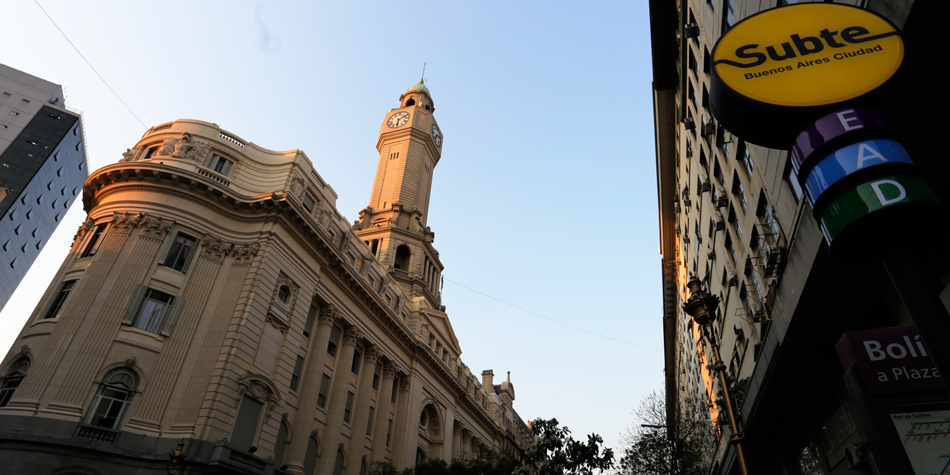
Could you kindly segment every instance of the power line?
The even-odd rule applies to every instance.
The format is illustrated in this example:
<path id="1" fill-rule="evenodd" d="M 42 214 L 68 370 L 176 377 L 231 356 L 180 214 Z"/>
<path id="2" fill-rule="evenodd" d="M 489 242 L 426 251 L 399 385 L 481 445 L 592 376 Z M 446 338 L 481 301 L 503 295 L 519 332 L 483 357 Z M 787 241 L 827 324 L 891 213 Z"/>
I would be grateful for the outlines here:
<path id="1" fill-rule="evenodd" d="M 63 36 L 66 40 L 106 86 L 125 107 L 136 119 L 142 126 L 144 128 L 148 128 L 144 123 L 121 98 L 116 92 L 98 72 L 79 50 L 40 4 L 38 0 L 34 0 L 37 5 L 43 12 L 51 22 Z"/>
<path id="2" fill-rule="evenodd" d="M 597 336 L 621 343 L 648 350 L 660 352 L 661 350 L 645 346 L 608 336 L 567 323 L 546 316 L 538 313 L 513 304 L 471 288 L 447 278 L 443 277 L 444 280 L 473 292 L 517 309 L 559 324 Z"/>

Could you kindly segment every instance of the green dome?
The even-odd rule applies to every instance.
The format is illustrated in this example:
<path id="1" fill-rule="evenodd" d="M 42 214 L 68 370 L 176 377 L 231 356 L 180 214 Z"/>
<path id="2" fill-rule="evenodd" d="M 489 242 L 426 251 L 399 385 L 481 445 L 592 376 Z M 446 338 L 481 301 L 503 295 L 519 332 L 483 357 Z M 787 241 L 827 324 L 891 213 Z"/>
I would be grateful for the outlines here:
<path id="1" fill-rule="evenodd" d="M 412 86 L 406 91 L 407 93 L 415 91 L 420 91 L 431 97 L 430 91 L 428 89 L 424 84 L 422 79 L 420 81 Z"/>

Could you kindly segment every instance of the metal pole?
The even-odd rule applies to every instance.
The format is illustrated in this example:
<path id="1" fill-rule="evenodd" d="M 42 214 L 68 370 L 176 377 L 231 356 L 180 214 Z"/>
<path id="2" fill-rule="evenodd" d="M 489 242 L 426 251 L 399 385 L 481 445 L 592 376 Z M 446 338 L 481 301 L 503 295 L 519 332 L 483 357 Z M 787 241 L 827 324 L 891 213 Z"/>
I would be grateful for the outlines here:
<path id="1" fill-rule="evenodd" d="M 904 243 L 896 242 L 881 246 L 880 258 L 895 288 L 914 323 L 926 348 L 939 371 L 945 386 L 950 390 L 950 345 L 945 344 L 950 338 L 950 314 L 937 293 L 931 280 L 924 277 L 926 271 Z"/>
<path id="2" fill-rule="evenodd" d="M 718 345 L 712 332 L 709 332 L 707 326 L 703 325 L 703 329 L 708 339 L 709 338 L 715 360 L 715 367 L 719 376 L 720 385 L 723 391 L 727 413 L 730 423 L 730 427 L 732 432 L 729 443 L 735 446 L 736 453 L 741 475 L 748 475 L 748 471 L 744 455 L 742 443 L 743 439 L 738 429 L 738 425 L 734 410 L 732 406 L 732 400 L 725 375 L 726 368 L 721 359 Z"/>

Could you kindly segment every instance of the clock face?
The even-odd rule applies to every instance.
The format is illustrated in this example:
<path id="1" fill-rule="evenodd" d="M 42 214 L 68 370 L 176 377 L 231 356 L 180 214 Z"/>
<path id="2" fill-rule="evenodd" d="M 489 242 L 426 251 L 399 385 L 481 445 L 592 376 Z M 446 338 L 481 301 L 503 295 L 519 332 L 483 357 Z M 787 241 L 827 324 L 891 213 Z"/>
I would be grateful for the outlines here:
<path id="1" fill-rule="evenodd" d="M 407 123 L 411 115 L 407 112 L 403 111 L 395 114 L 391 116 L 387 122 L 388 127 L 393 128 L 397 128 Z"/>
<path id="2" fill-rule="evenodd" d="M 432 126 L 432 137 L 437 147 L 441 147 L 442 141 L 442 136 L 441 132 L 435 123 Z"/>

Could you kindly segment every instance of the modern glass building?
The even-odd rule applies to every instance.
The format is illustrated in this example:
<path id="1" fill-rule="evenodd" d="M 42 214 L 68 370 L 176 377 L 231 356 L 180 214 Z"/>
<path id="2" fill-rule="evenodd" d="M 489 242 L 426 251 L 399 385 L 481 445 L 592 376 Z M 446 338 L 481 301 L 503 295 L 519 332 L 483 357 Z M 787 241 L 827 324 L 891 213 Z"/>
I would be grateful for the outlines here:
<path id="1" fill-rule="evenodd" d="M 88 175 L 80 115 L 65 108 L 62 87 L 4 65 L 0 64 L 0 181 L 7 192 L 0 203 L 0 310 L 4 306 L 58 225 L 70 205 L 81 195 L 83 183 Z"/>

